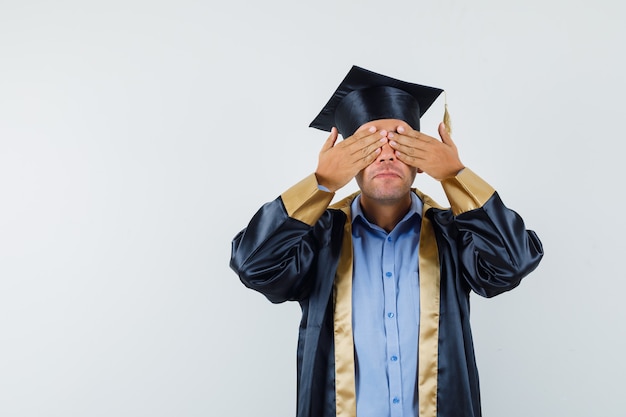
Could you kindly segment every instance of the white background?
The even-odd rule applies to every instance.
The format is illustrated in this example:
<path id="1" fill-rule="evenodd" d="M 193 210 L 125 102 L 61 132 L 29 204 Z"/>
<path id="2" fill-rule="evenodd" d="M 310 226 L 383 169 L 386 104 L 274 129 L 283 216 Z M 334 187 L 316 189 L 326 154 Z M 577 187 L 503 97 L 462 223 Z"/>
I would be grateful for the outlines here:
<path id="1" fill-rule="evenodd" d="M 620 0 L 432 1 L 231 1 L 20 1 L 0 0 L 0 415 L 4 417 L 75 416 L 237 416 L 275 417 L 295 415 L 295 354 L 299 307 L 293 304 L 273 305 L 241 284 L 228 266 L 231 240 L 260 206 L 315 169 L 317 154 L 327 134 L 307 127 L 353 63 L 397 78 L 447 89 L 455 139 L 464 163 L 489 181 L 539 235 L 547 253 L 541 265 L 517 290 L 488 301 L 473 296 L 473 321 L 485 416 L 623 416 L 625 360 L 623 175 L 625 6 Z M 422 131 L 434 135 L 444 109 L 440 98 L 422 121 Z M 422 174 L 415 185 L 447 205 L 438 183 Z M 340 196 L 356 189 L 351 183 Z"/>

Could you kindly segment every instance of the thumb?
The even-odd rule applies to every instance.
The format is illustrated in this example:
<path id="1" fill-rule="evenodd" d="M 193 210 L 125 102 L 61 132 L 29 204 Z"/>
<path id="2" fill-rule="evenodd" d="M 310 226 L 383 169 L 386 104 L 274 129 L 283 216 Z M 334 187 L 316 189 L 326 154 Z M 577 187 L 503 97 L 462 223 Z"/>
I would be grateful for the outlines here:
<path id="1" fill-rule="evenodd" d="M 325 142 L 323 146 L 322 151 L 325 151 L 332 148 L 336 142 L 338 138 L 338 132 L 336 128 L 332 126 L 331 132 L 328 138 Z"/>
<path id="2" fill-rule="evenodd" d="M 441 122 L 438 127 L 438 132 L 441 139 L 444 144 L 450 145 L 454 146 L 454 142 L 453 142 L 444 122 Z"/>

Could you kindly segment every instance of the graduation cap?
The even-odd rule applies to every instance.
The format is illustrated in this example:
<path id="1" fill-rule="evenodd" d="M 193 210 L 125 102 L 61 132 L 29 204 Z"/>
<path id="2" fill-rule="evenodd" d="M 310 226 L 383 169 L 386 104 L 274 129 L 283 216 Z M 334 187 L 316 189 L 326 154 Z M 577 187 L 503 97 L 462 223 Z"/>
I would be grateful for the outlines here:
<path id="1" fill-rule="evenodd" d="M 444 90 L 440 89 L 402 81 L 355 66 L 353 66 L 330 99 L 316 118 L 311 122 L 310 126 L 321 130 L 330 131 L 332 127 L 336 127 L 341 135 L 345 138 L 352 135 L 362 124 L 375 120 L 384 119 L 398 119 L 404 121 L 415 130 L 420 130 L 420 118 Z"/>

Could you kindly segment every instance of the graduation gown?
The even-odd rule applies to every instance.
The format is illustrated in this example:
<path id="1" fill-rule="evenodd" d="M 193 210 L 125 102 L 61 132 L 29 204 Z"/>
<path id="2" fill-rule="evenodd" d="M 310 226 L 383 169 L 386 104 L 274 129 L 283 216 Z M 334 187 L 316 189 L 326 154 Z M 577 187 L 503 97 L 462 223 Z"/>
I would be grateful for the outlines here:
<path id="1" fill-rule="evenodd" d="M 260 209 L 245 228 L 233 239 L 230 265 L 246 286 L 262 293 L 273 303 L 298 301 L 302 309 L 297 352 L 297 417 L 356 417 L 354 348 L 352 334 L 352 253 L 350 204 L 357 193 L 329 207 L 334 194 L 319 190 L 316 177 L 312 174 Z M 466 167 L 459 175 L 441 182 L 451 207 L 443 208 L 419 191 L 413 190 L 424 203 L 419 248 L 420 325 L 418 347 L 419 362 L 417 380 L 420 417 L 477 417 L 481 416 L 479 384 L 469 320 L 469 291 L 489 298 L 516 287 L 522 278 L 536 268 L 543 254 L 541 243 L 535 233 L 526 229 L 520 216 L 505 206 L 493 188 Z"/>

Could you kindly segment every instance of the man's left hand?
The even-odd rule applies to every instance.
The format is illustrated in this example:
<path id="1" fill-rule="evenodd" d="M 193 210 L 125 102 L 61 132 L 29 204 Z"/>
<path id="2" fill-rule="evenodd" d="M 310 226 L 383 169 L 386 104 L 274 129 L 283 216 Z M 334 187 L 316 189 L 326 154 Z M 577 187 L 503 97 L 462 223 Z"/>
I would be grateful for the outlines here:
<path id="1" fill-rule="evenodd" d="M 441 141 L 417 131 L 398 126 L 396 133 L 390 132 L 387 136 L 389 140 L 389 145 L 394 149 L 396 157 L 401 161 L 410 166 L 417 168 L 419 172 L 423 172 L 440 181 L 454 176 L 465 167 L 460 160 L 456 146 L 446 130 L 444 123 L 440 123 L 439 128 L 439 133 Z"/>

